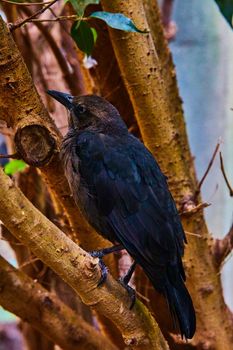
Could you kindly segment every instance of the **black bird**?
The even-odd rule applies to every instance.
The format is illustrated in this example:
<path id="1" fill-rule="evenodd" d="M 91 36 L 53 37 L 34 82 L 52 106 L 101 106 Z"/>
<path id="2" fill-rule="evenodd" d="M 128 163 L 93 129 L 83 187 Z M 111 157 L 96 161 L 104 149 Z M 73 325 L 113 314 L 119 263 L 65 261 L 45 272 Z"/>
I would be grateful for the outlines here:
<path id="1" fill-rule="evenodd" d="M 101 257 L 108 253 L 125 248 L 135 261 L 123 282 L 127 284 L 137 263 L 142 267 L 156 290 L 164 295 L 168 302 L 169 308 L 174 319 L 178 321 L 181 335 L 187 339 L 194 336 L 196 325 L 195 312 L 191 298 L 184 284 L 185 276 L 181 258 L 184 252 L 185 236 L 174 201 L 168 189 L 166 179 L 153 156 L 139 140 L 129 133 L 126 126 L 115 107 L 101 97 L 91 95 L 75 97 L 65 93 L 49 90 L 49 94 L 69 109 L 69 130 L 63 141 L 61 153 L 67 178 L 75 201 L 90 224 L 103 236 L 114 243 L 119 243 L 116 247 L 97 252 L 95 256 Z M 106 272 L 103 268 L 103 280 Z"/>

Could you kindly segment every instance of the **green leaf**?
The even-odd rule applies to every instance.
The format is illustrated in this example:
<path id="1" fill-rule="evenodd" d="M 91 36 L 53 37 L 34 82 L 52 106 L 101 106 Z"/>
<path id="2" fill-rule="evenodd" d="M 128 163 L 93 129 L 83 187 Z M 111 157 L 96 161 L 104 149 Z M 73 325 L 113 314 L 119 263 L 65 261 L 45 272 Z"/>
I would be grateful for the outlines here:
<path id="1" fill-rule="evenodd" d="M 13 175 L 17 172 L 23 171 L 28 165 L 23 161 L 21 160 L 16 160 L 16 159 L 11 161 L 5 165 L 4 170 L 7 175 Z"/>
<path id="2" fill-rule="evenodd" d="M 141 30 L 136 27 L 132 20 L 122 14 L 118 13 L 111 13 L 103 11 L 98 11 L 91 14 L 90 17 L 97 18 L 102 20 L 106 22 L 106 24 L 112 28 L 121 30 L 129 32 L 134 32 L 143 33 L 147 32 Z"/>
<path id="3" fill-rule="evenodd" d="M 232 28 L 233 28 L 233 0 L 215 0 L 221 12 Z"/>
<path id="4" fill-rule="evenodd" d="M 94 43 L 95 45 L 98 36 L 97 32 L 95 28 L 92 27 L 90 28 L 93 34 Z"/>
<path id="5" fill-rule="evenodd" d="M 84 14 L 85 8 L 90 4 L 99 4 L 100 0 L 68 0 L 72 5 L 75 11 L 79 17 L 82 17 Z"/>
<path id="6" fill-rule="evenodd" d="M 95 29 L 90 27 L 85 21 L 76 21 L 72 26 L 71 31 L 71 35 L 80 50 L 87 54 L 89 56 L 90 56 L 94 46 L 97 37 L 97 33 Z"/>

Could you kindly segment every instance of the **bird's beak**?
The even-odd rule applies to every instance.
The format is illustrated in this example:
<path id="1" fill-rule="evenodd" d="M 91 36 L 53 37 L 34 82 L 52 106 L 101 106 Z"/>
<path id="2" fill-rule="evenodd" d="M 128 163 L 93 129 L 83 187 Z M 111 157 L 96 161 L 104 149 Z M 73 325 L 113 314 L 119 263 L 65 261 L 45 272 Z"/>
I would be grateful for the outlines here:
<path id="1" fill-rule="evenodd" d="M 62 104 L 68 109 L 71 109 L 73 106 L 73 96 L 67 93 L 60 92 L 55 90 L 47 90 L 47 93 Z"/>

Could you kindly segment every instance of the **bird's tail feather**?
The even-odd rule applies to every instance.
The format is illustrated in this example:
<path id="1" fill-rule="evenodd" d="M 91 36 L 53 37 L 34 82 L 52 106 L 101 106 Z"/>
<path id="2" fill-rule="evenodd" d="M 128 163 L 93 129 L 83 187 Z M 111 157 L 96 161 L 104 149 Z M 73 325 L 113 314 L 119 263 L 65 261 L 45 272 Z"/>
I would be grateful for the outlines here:
<path id="1" fill-rule="evenodd" d="M 155 288 L 162 293 L 166 297 L 168 304 L 175 326 L 178 324 L 180 329 L 181 336 L 187 339 L 191 339 L 195 333 L 196 327 L 196 319 L 195 312 L 192 301 L 191 297 L 186 287 L 180 271 L 176 266 L 169 266 L 165 274 L 163 269 L 160 271 L 156 270 L 150 266 L 147 265 L 143 267 L 145 271 Z"/>
<path id="2" fill-rule="evenodd" d="M 170 311 L 174 320 L 178 322 L 182 338 L 191 339 L 195 333 L 196 327 L 196 320 L 195 311 L 193 305 L 192 300 L 186 287 L 182 279 L 180 277 L 180 283 L 175 286 L 168 282 L 165 288 L 165 295 L 168 302 Z"/>

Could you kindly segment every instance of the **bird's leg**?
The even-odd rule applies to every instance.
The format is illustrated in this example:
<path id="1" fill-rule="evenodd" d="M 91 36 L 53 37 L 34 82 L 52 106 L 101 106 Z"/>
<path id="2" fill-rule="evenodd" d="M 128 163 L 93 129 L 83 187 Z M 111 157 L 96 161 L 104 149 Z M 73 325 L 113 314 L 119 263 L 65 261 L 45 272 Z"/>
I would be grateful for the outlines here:
<path id="1" fill-rule="evenodd" d="M 111 246 L 113 247 L 106 248 L 99 250 L 95 251 L 91 251 L 89 254 L 93 257 L 99 257 L 97 258 L 102 259 L 104 256 L 124 249 L 124 247 L 123 246 L 119 244 L 120 245 Z"/>
<path id="2" fill-rule="evenodd" d="M 132 309 L 135 303 L 136 299 L 136 294 L 134 289 L 128 285 L 129 282 L 136 267 L 137 264 L 134 260 L 134 262 L 130 267 L 126 274 L 124 276 L 119 279 L 120 284 L 126 289 L 129 295 L 131 300 L 130 309 Z"/>
<path id="3" fill-rule="evenodd" d="M 98 283 L 98 287 L 99 286 L 104 283 L 107 277 L 108 271 L 108 269 L 102 259 L 105 255 L 122 250 L 125 248 L 121 245 L 116 245 L 111 247 L 96 251 L 91 251 L 89 254 L 93 257 L 99 258 L 99 264 L 101 271 L 101 277 Z"/>

